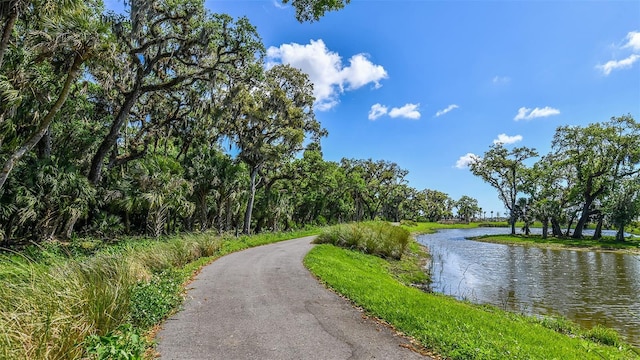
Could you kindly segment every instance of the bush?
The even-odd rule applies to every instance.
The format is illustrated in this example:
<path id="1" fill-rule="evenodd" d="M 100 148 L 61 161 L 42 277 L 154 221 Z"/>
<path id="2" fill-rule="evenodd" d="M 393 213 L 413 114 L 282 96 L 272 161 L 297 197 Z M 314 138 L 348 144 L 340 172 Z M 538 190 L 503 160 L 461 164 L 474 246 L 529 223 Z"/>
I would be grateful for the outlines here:
<path id="1" fill-rule="evenodd" d="M 585 337 L 590 340 L 606 345 L 615 346 L 620 346 L 621 341 L 619 334 L 615 330 L 598 325 L 591 329 L 586 332 Z"/>
<path id="2" fill-rule="evenodd" d="M 134 326 L 141 328 L 148 328 L 161 321 L 176 307 L 181 303 L 182 299 L 180 295 L 181 284 L 184 278 L 179 271 L 173 269 L 171 270 L 166 270 L 158 274 L 154 274 L 150 281 L 138 283 L 134 288 L 131 294 L 130 303 L 130 308 L 131 320 Z"/>
<path id="3" fill-rule="evenodd" d="M 141 360 L 146 349 L 147 343 L 142 335 L 128 323 L 119 327 L 115 330 L 103 336 L 92 335 L 87 338 L 86 345 L 87 353 L 94 356 L 99 360 L 110 360 L 114 359 L 123 360 Z"/>
<path id="4" fill-rule="evenodd" d="M 374 255 L 385 258 L 400 259 L 404 253 L 410 240 L 410 232 L 398 226 L 395 226 L 385 222 L 370 222 L 368 223 L 363 223 L 340 225 L 334 226 L 326 230 L 316 239 L 315 243 L 327 243 L 349 249 L 356 249 L 365 253 Z"/>

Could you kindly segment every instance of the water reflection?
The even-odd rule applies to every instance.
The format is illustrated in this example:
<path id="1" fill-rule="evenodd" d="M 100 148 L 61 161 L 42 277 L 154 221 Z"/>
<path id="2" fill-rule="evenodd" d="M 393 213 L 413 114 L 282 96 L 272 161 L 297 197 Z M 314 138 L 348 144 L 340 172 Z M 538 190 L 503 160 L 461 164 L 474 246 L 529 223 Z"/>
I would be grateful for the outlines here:
<path id="1" fill-rule="evenodd" d="M 490 303 L 508 310 L 530 314 L 553 315 L 559 314 L 590 328 L 599 323 L 616 329 L 636 346 L 640 345 L 640 256 L 601 252 L 546 249 L 469 241 L 464 238 L 480 235 L 506 233 L 508 229 L 485 228 L 481 229 L 466 229 L 444 230 L 435 234 L 419 236 L 418 240 L 429 247 L 432 257 L 432 286 L 435 291 L 479 303 Z"/>

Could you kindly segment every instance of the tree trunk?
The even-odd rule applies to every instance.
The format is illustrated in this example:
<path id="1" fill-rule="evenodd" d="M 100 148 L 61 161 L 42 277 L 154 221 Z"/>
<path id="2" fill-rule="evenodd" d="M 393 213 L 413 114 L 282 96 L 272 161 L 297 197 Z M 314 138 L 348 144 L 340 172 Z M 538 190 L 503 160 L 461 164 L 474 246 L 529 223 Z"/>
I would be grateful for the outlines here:
<path id="1" fill-rule="evenodd" d="M 88 175 L 88 179 L 94 186 L 100 181 L 103 162 L 109 152 L 116 143 L 119 137 L 121 129 L 126 120 L 129 115 L 131 110 L 137 101 L 141 93 L 139 86 L 138 84 L 134 89 L 126 95 L 125 100 L 113 123 L 107 136 L 104 138 L 92 160 L 90 170 Z"/>
<path id="2" fill-rule="evenodd" d="M 80 67 L 84 60 L 81 54 L 77 54 L 69 71 L 66 79 L 58 98 L 52 107 L 43 119 L 35 133 L 7 159 L 0 173 L 0 188 L 1 190 L 10 173 L 17 162 L 40 141 L 47 131 L 55 116 L 63 106 L 70 92 L 72 86 L 80 72 Z"/>
<path id="3" fill-rule="evenodd" d="M 8 46 L 9 41 L 14 27 L 18 17 L 17 5 L 14 5 L 10 12 L 6 22 L 2 30 L 2 37 L 0 41 L 0 67 L 2 67 L 4 55 Z"/>
<path id="4" fill-rule="evenodd" d="M 618 226 L 618 230 L 616 234 L 616 241 L 623 242 L 624 240 L 624 226 L 625 225 L 621 224 Z"/>
<path id="5" fill-rule="evenodd" d="M 513 209 L 510 213 L 511 232 L 511 235 L 516 235 L 515 224 L 516 223 L 514 214 Z"/>
<path id="6" fill-rule="evenodd" d="M 552 236 L 557 237 L 562 237 L 562 229 L 561 229 L 559 221 L 555 218 L 552 217 L 551 219 L 552 231 Z"/>
<path id="7" fill-rule="evenodd" d="M 548 218 L 545 218 L 542 223 L 543 226 L 542 231 L 542 237 L 543 239 L 547 239 L 548 237 L 548 228 L 549 222 Z"/>
<path id="8" fill-rule="evenodd" d="M 252 169 L 250 176 L 250 192 L 246 211 L 245 213 L 243 230 L 243 234 L 250 235 L 250 226 L 255 196 L 256 188 L 256 178 L 260 166 L 257 166 Z"/>
<path id="9" fill-rule="evenodd" d="M 599 214 L 598 216 L 598 220 L 596 228 L 592 237 L 592 240 L 597 240 L 601 239 L 602 235 L 603 218 L 602 214 Z"/>
<path id="10" fill-rule="evenodd" d="M 582 237 L 583 230 L 589 219 L 590 214 L 590 210 L 589 210 L 594 199 L 590 198 L 587 198 L 583 206 L 581 214 L 573 234 L 571 238 L 577 239 L 581 239 Z"/>

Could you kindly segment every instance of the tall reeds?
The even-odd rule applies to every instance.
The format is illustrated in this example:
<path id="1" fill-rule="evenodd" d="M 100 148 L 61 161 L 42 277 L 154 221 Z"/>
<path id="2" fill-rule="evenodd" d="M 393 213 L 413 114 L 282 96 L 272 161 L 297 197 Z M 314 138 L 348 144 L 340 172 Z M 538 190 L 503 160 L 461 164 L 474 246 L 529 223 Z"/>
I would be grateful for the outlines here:
<path id="1" fill-rule="evenodd" d="M 365 253 L 387 258 L 396 259 L 400 259 L 404 253 L 410 241 L 410 232 L 398 226 L 395 226 L 386 222 L 366 222 L 333 226 L 322 232 L 316 240 L 315 243 L 328 243 L 348 249 L 356 249 Z"/>
<path id="2" fill-rule="evenodd" d="M 221 240 L 212 236 L 202 235 L 192 235 L 164 242 L 135 243 L 88 257 L 72 259 L 53 254 L 40 255 L 47 261 L 37 261 L 15 255 L 0 255 L 0 346 L 0 359 L 78 359 L 85 355 L 85 339 L 91 335 L 103 336 L 132 320 L 132 308 L 130 304 L 133 292 L 142 287 L 138 286 L 150 281 L 153 275 L 168 269 L 178 268 L 201 257 L 211 256 L 219 249 Z"/>

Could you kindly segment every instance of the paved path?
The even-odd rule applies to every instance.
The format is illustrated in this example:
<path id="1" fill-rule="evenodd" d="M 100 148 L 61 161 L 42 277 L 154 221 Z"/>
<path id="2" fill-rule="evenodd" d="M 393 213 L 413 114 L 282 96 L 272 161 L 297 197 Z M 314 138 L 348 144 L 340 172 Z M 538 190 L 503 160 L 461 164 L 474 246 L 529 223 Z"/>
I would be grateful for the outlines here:
<path id="1" fill-rule="evenodd" d="M 190 287 L 184 309 L 166 321 L 157 338 L 160 357 L 165 360 L 218 359 L 424 359 L 426 358 L 401 346 L 408 342 L 372 320 L 366 318 L 346 301 L 321 286 L 302 264 L 303 257 L 311 248 L 312 237 L 308 237 L 254 248 L 222 257 L 202 270 Z"/>

